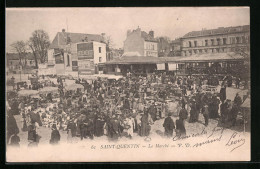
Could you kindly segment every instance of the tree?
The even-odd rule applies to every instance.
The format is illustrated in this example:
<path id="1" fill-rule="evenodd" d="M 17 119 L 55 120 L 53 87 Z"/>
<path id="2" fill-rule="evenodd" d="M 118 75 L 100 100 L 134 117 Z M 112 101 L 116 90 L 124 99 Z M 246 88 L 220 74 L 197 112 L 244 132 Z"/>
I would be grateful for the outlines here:
<path id="1" fill-rule="evenodd" d="M 114 44 L 112 39 L 110 35 L 109 36 L 105 36 L 104 39 L 106 44 L 107 44 L 108 49 L 109 51 L 112 47 L 113 49 Z"/>
<path id="2" fill-rule="evenodd" d="M 47 52 L 50 45 L 49 37 L 47 33 L 43 30 L 35 30 L 32 34 L 32 35 L 29 40 L 28 44 L 33 53 L 35 59 L 36 67 L 37 69 L 38 67 L 38 61 L 40 61 L 40 63 L 45 63 L 47 59 Z"/>
<path id="3" fill-rule="evenodd" d="M 12 44 L 11 45 L 12 49 L 17 53 L 18 53 L 20 64 L 23 66 L 26 66 L 27 62 L 26 53 L 27 46 L 25 42 L 23 41 L 17 41 Z M 24 65 L 22 63 L 22 59 L 24 59 Z"/>
<path id="4" fill-rule="evenodd" d="M 32 51 L 34 57 L 35 63 L 35 68 L 38 69 L 38 58 L 37 53 L 33 45 L 32 41 L 29 40 L 27 43 L 29 47 Z"/>

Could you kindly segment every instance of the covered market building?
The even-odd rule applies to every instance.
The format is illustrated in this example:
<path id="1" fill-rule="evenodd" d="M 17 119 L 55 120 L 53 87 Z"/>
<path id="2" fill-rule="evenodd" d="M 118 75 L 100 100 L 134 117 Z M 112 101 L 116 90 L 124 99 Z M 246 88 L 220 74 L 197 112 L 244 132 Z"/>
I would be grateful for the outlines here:
<path id="1" fill-rule="evenodd" d="M 232 52 L 228 53 L 221 53 L 203 54 L 199 54 L 190 56 L 170 57 L 164 57 L 130 56 L 123 56 L 114 60 L 106 61 L 108 62 L 99 65 L 102 69 L 104 74 L 118 74 L 123 75 L 128 72 L 135 73 L 152 73 L 156 71 L 160 71 L 173 72 L 178 75 L 204 74 L 232 74 L 241 71 L 241 69 L 244 65 L 245 57 L 239 54 Z M 242 69 L 245 73 L 245 70 Z"/>

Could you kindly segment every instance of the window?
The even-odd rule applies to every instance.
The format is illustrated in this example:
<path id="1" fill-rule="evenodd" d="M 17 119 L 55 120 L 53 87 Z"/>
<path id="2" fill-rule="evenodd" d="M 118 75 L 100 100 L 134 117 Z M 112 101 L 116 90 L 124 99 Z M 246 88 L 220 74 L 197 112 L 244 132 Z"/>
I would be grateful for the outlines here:
<path id="1" fill-rule="evenodd" d="M 60 55 L 55 56 L 55 63 L 58 64 L 64 64 L 64 56 L 60 54 Z"/>
<path id="2" fill-rule="evenodd" d="M 246 39 L 245 36 L 242 36 L 242 43 L 246 43 Z"/>
<path id="3" fill-rule="evenodd" d="M 236 38 L 235 37 L 231 37 L 231 44 L 235 44 L 236 42 Z"/>
<path id="4" fill-rule="evenodd" d="M 30 65 L 32 65 L 32 61 L 30 61 Z"/>
<path id="5" fill-rule="evenodd" d="M 99 47 L 99 53 L 101 53 L 101 47 Z"/>
<path id="6" fill-rule="evenodd" d="M 99 62 L 102 62 L 102 57 L 99 57 Z"/>
<path id="7" fill-rule="evenodd" d="M 72 61 L 72 66 L 78 66 L 78 62 L 76 61 Z"/>
<path id="8" fill-rule="evenodd" d="M 78 71 L 78 62 L 76 61 L 72 61 L 72 71 Z"/>
<path id="9" fill-rule="evenodd" d="M 220 39 L 218 37 L 217 41 L 217 45 L 222 45 L 220 43 Z"/>
<path id="10" fill-rule="evenodd" d="M 197 41 L 194 41 L 194 46 L 197 47 Z"/>
<path id="11" fill-rule="evenodd" d="M 242 43 L 240 41 L 240 37 L 236 37 L 236 43 Z"/>
<path id="12" fill-rule="evenodd" d="M 12 65 L 12 61 L 10 61 L 10 65 Z"/>
<path id="13" fill-rule="evenodd" d="M 70 66 L 70 59 L 68 54 L 67 57 L 67 66 Z"/>
<path id="14" fill-rule="evenodd" d="M 225 38 L 223 38 L 223 44 L 226 45 L 227 43 L 227 39 Z"/>
<path id="15" fill-rule="evenodd" d="M 205 40 L 205 46 L 208 46 L 208 40 Z"/>
<path id="16" fill-rule="evenodd" d="M 189 47 L 193 46 L 191 45 L 191 41 L 189 41 Z"/>
<path id="17" fill-rule="evenodd" d="M 214 43 L 214 39 L 211 39 L 211 44 L 213 47 Z"/>

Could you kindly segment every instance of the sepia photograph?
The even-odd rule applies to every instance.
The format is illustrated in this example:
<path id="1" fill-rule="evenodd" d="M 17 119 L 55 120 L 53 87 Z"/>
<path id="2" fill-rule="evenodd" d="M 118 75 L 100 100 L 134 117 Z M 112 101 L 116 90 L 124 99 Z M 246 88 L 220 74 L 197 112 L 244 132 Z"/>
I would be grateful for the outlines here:
<path id="1" fill-rule="evenodd" d="M 251 161 L 251 106 L 250 49 L 250 7 L 103 7 L 55 8 L 6 8 L 5 97 L 6 108 L 5 112 L 6 124 L 5 138 L 7 163 L 26 162 L 172 162 L 185 161 Z"/>

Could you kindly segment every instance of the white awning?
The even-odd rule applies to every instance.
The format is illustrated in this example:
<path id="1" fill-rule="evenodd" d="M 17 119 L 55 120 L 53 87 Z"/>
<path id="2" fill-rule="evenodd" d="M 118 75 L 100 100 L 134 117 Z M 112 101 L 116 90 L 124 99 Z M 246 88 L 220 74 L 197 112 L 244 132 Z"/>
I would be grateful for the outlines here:
<path id="1" fill-rule="evenodd" d="M 157 64 L 157 70 L 165 70 L 165 64 L 163 63 L 161 64 Z"/>
<path id="2" fill-rule="evenodd" d="M 177 64 L 173 63 L 168 63 L 168 69 L 171 70 L 176 70 L 177 68 Z"/>

